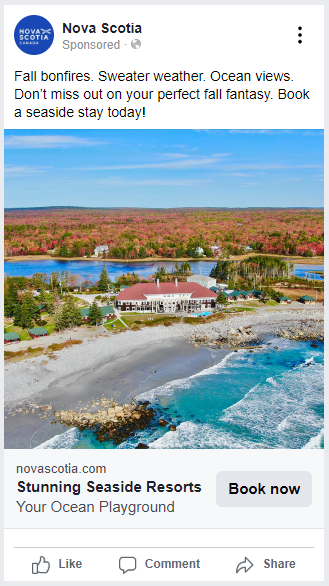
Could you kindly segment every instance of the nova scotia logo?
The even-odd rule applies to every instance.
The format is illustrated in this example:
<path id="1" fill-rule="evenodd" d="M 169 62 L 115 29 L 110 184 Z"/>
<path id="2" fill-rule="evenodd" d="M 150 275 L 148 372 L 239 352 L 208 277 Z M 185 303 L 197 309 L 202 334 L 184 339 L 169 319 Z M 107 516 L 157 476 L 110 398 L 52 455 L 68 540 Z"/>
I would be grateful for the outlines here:
<path id="1" fill-rule="evenodd" d="M 36 15 L 30 15 L 19 21 L 15 28 L 14 37 L 16 44 L 24 53 L 31 55 L 38 55 L 43 53 L 49 49 L 53 42 L 54 36 L 54 31 L 52 26 L 48 20 L 43 17 Z"/>

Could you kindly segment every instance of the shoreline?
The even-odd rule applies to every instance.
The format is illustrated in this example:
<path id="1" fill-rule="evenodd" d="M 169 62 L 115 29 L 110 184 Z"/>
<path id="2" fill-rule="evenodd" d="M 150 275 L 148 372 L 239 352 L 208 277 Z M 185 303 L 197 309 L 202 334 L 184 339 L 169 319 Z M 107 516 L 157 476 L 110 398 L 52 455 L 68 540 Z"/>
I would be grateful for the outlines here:
<path id="1" fill-rule="evenodd" d="M 53 260 L 65 262 L 76 261 L 95 261 L 121 263 L 129 263 L 166 262 L 216 262 L 220 259 L 217 257 L 210 257 L 194 258 L 184 257 L 178 258 L 156 257 L 129 259 L 100 258 L 62 257 L 47 255 L 27 255 L 25 256 L 20 256 L 4 257 L 4 262 L 22 262 L 35 260 L 38 261 L 44 261 Z M 296 256 L 288 256 L 272 254 L 251 254 L 238 255 L 232 259 L 227 259 L 232 261 L 237 260 L 237 261 L 256 256 L 269 256 L 275 258 L 279 258 L 295 264 L 309 264 L 320 265 L 324 264 L 324 257 L 309 258 Z"/>
<path id="2" fill-rule="evenodd" d="M 139 262 L 150 262 L 154 263 L 163 261 L 168 262 L 197 262 L 204 261 L 217 262 L 218 258 L 217 257 L 195 258 L 184 257 L 178 258 L 156 257 L 129 259 L 106 258 L 98 257 L 89 257 L 84 258 L 78 257 L 61 257 L 46 255 L 28 255 L 24 256 L 5 257 L 3 262 L 16 262 L 38 260 L 42 261 L 53 260 L 65 262 L 77 261 L 88 261 L 86 262 L 95 261 L 121 263 L 131 263 L 133 264 Z"/>
<path id="3" fill-rule="evenodd" d="M 301 309 L 262 312 L 243 314 L 231 314 L 224 319 L 204 324 L 178 324 L 168 327 L 162 325 L 152 328 L 145 328 L 136 331 L 130 330 L 113 335 L 86 338 L 82 344 L 61 350 L 57 355 L 55 360 L 48 359 L 45 365 L 45 355 L 28 358 L 22 361 L 5 363 L 5 380 L 4 397 L 5 405 L 24 400 L 43 391 L 56 381 L 60 381 L 64 377 L 78 374 L 94 366 L 98 366 L 101 362 L 125 356 L 134 349 L 150 348 L 153 344 L 178 341 L 187 343 L 195 335 L 207 335 L 214 338 L 224 334 L 232 327 L 251 325 L 255 333 L 263 336 L 276 333 L 288 328 L 290 323 L 312 320 L 323 322 L 324 318 L 324 309 Z M 18 385 L 17 381 L 23 374 L 25 385 Z M 36 378 L 37 373 L 42 379 Z"/>
<path id="4" fill-rule="evenodd" d="M 322 327 L 323 310 L 301 310 L 270 312 L 254 315 L 236 315 L 220 321 L 207 324 L 179 324 L 169 327 L 159 326 L 155 328 L 123 332 L 117 335 L 87 339 L 83 344 L 65 349 L 58 353 L 56 360 L 45 360 L 45 355 L 5 365 L 5 448 L 32 448 L 68 429 L 61 424 L 51 425 L 54 410 L 70 409 L 79 410 L 94 402 L 95 409 L 102 396 L 111 397 L 121 403 L 129 401 L 136 396 L 174 380 L 188 377 L 220 362 L 228 353 L 232 352 L 232 348 L 194 347 L 193 336 L 207 336 L 214 340 L 222 335 L 226 336 L 230 329 L 239 327 L 252 328 L 254 334 L 264 343 L 268 336 L 282 335 L 283 330 L 309 320 L 315 329 Z"/>
<path id="5" fill-rule="evenodd" d="M 204 348 L 197 350 L 184 340 L 160 341 L 150 348 L 146 345 L 118 353 L 103 364 L 95 363 L 81 371 L 62 376 L 36 395 L 28 397 L 13 407 L 6 404 L 5 409 L 5 447 L 11 449 L 26 449 L 33 448 L 58 434 L 68 430 L 66 426 L 59 423 L 52 425 L 54 419 L 53 411 L 87 411 L 96 412 L 103 397 L 112 398 L 120 404 L 129 403 L 141 394 L 182 377 L 187 378 L 218 363 L 228 354 L 231 350 L 219 350 L 212 352 Z"/>

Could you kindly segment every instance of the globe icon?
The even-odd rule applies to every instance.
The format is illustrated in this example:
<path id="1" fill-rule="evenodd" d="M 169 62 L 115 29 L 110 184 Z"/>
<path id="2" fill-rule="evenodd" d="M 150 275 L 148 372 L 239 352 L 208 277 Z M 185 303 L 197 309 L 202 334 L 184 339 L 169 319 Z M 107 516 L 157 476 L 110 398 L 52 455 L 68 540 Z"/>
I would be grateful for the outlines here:
<path id="1" fill-rule="evenodd" d="M 141 41 L 138 39 L 134 39 L 131 41 L 131 45 L 133 49 L 139 49 L 141 46 Z"/>

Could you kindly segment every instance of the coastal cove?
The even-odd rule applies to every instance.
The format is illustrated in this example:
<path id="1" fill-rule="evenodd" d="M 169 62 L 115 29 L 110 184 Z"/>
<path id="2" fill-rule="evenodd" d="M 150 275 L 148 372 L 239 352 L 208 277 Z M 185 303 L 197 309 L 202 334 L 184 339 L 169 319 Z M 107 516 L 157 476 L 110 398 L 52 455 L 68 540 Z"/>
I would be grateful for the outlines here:
<path id="1" fill-rule="evenodd" d="M 5 398 L 5 448 L 78 449 L 134 449 L 141 441 L 151 449 L 232 448 L 278 449 L 323 448 L 323 344 L 315 338 L 321 338 L 323 311 L 309 308 L 300 310 L 268 311 L 261 314 L 233 316 L 209 324 L 161 326 L 136 332 L 128 331 L 115 336 L 101 336 L 89 339 L 79 346 L 62 351 L 56 360 L 45 361 L 40 357 L 6 365 Z M 54 410 L 67 409 L 81 410 L 92 403 L 97 411 L 102 397 L 113 397 L 121 404 L 134 398 L 138 401 L 149 401 L 156 412 L 155 418 L 147 428 L 139 431 L 118 445 L 110 441 L 98 442 L 92 430 L 80 431 L 73 427 L 68 428 L 59 423 L 52 425 Z M 206 335 L 213 339 L 225 334 L 232 328 L 249 326 L 259 341 L 254 350 L 244 349 L 203 347 L 191 342 L 193 338 Z M 314 341 L 307 335 L 298 340 L 281 337 L 289 326 L 311 331 Z M 168 423 L 166 427 L 159 426 L 160 417 Z M 176 426 L 176 431 L 169 431 L 169 424 Z"/>
<path id="2" fill-rule="evenodd" d="M 49 275 L 55 271 L 70 271 L 71 274 L 80 276 L 88 280 L 97 281 L 105 261 L 110 280 L 115 281 L 118 276 L 131 272 L 135 272 L 142 278 L 147 279 L 149 275 L 154 274 L 157 267 L 163 265 L 167 271 L 173 270 L 177 261 L 163 261 L 159 259 L 152 261 L 147 260 L 137 261 L 119 261 L 107 259 L 92 260 L 90 259 L 79 260 L 49 259 L 40 260 L 36 258 L 26 260 L 14 258 L 16 260 L 5 260 L 4 265 L 4 273 L 10 276 L 21 276 L 30 277 L 37 272 Z M 324 264 L 294 262 L 294 267 L 293 274 L 302 278 L 313 271 L 324 271 Z M 209 275 L 210 271 L 215 265 L 217 261 L 213 260 L 198 260 L 188 259 L 192 270 L 196 274 Z M 318 273 L 314 273 L 311 278 L 322 281 L 323 277 Z"/>

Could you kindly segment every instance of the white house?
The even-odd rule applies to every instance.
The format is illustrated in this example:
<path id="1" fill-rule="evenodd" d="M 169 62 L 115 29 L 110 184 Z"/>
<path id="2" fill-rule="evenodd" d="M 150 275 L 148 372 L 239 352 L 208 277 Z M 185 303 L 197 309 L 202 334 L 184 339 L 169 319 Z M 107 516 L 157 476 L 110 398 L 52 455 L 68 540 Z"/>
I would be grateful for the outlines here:
<path id="1" fill-rule="evenodd" d="M 226 290 L 227 288 L 228 290 L 228 284 L 220 283 L 218 284 L 217 285 L 218 289 L 220 289 L 222 291 Z"/>
<path id="2" fill-rule="evenodd" d="M 201 275 L 194 274 L 188 277 L 187 278 L 187 282 L 192 282 L 197 283 L 202 286 L 210 289 L 211 287 L 215 287 L 216 285 L 216 279 L 212 277 L 203 275 Z"/>
<path id="3" fill-rule="evenodd" d="M 200 255 L 204 255 L 204 249 L 201 247 L 197 247 L 196 249 L 195 247 L 195 251 L 198 255 L 202 256 Z"/>
<path id="4" fill-rule="evenodd" d="M 214 256 L 219 256 L 217 255 L 221 254 L 222 250 L 221 246 L 217 245 L 213 245 L 212 247 L 211 245 L 211 249 Z"/>
<path id="5" fill-rule="evenodd" d="M 102 255 L 104 251 L 105 253 L 108 252 L 109 249 L 107 245 L 100 245 L 102 246 L 97 246 L 94 251 L 94 255 L 97 256 Z"/>

